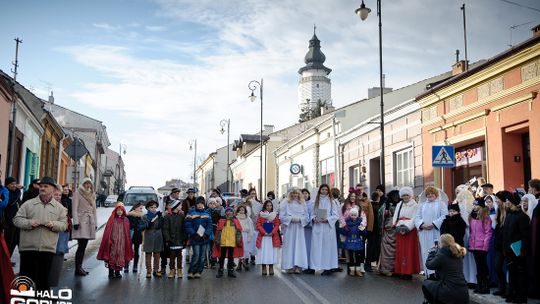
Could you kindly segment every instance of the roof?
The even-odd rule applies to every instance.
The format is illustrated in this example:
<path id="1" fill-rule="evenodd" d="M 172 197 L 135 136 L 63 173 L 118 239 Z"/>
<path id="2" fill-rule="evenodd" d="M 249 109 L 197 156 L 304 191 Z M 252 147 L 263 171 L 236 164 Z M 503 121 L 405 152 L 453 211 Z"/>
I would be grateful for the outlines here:
<path id="1" fill-rule="evenodd" d="M 490 58 L 486 61 L 467 71 L 454 76 L 434 86 L 425 92 L 417 96 L 416 99 L 417 101 L 443 88 L 451 85 L 476 73 L 483 70 L 500 61 L 534 45 L 540 42 L 540 36 L 536 36 L 529 39 L 509 49 Z"/>
<path id="2" fill-rule="evenodd" d="M 325 70 L 329 74 L 332 70 L 328 68 L 323 65 L 327 57 L 322 53 L 320 45 L 320 41 L 317 37 L 315 33 L 309 42 L 309 49 L 303 60 L 307 65 L 299 69 L 298 73 L 301 74 L 307 70 L 318 69 Z"/>

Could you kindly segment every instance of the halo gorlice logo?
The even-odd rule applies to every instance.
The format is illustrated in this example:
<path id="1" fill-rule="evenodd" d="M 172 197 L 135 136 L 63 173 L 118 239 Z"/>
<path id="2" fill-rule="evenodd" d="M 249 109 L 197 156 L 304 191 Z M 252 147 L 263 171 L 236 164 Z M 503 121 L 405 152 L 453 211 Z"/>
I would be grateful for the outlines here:
<path id="1" fill-rule="evenodd" d="M 10 291 L 11 299 L 10 304 L 72 304 L 72 289 L 60 289 L 56 292 L 53 290 L 36 290 L 36 285 L 31 278 L 23 276 L 19 276 L 12 281 Z"/>

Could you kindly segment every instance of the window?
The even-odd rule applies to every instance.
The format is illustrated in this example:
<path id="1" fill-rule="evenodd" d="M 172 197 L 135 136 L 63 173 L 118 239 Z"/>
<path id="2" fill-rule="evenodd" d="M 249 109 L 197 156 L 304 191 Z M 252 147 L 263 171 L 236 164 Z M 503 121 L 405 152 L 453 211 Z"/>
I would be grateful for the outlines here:
<path id="1" fill-rule="evenodd" d="M 394 185 L 398 187 L 409 186 L 414 187 L 414 166 L 413 151 L 412 147 L 410 147 L 399 151 L 394 152 Z"/>
<path id="2" fill-rule="evenodd" d="M 321 178 L 320 183 L 323 184 L 327 184 L 331 186 L 334 184 L 334 157 L 327 159 L 320 162 L 320 170 Z"/>
<path id="3" fill-rule="evenodd" d="M 360 170 L 359 165 L 355 165 L 357 166 L 353 166 L 349 167 L 349 183 L 350 187 L 354 187 L 356 184 L 360 183 Z"/>

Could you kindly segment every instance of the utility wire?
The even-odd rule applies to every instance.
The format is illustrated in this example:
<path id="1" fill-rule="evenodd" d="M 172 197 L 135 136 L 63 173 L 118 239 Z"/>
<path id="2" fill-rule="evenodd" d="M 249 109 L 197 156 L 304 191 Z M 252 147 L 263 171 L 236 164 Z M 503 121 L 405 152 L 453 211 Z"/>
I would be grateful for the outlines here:
<path id="1" fill-rule="evenodd" d="M 520 7 L 525 8 L 538 12 L 540 12 L 540 9 L 532 7 L 522 4 L 518 3 L 508 0 L 498 0 L 509 4 L 515 5 Z"/>

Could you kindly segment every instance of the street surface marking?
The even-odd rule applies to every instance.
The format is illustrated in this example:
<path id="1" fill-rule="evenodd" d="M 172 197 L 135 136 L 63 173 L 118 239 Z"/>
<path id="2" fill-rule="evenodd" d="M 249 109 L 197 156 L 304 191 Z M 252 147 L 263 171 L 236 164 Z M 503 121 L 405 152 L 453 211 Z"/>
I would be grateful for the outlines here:
<path id="1" fill-rule="evenodd" d="M 314 296 L 322 303 L 325 304 L 332 304 L 326 299 L 319 293 L 303 280 L 301 278 L 297 276 L 295 279 Z"/>
<path id="2" fill-rule="evenodd" d="M 315 304 L 303 293 L 287 278 L 281 274 L 281 270 L 279 267 L 276 272 L 275 271 L 276 276 L 284 282 L 297 296 L 301 299 L 303 303 L 308 304 Z"/>

